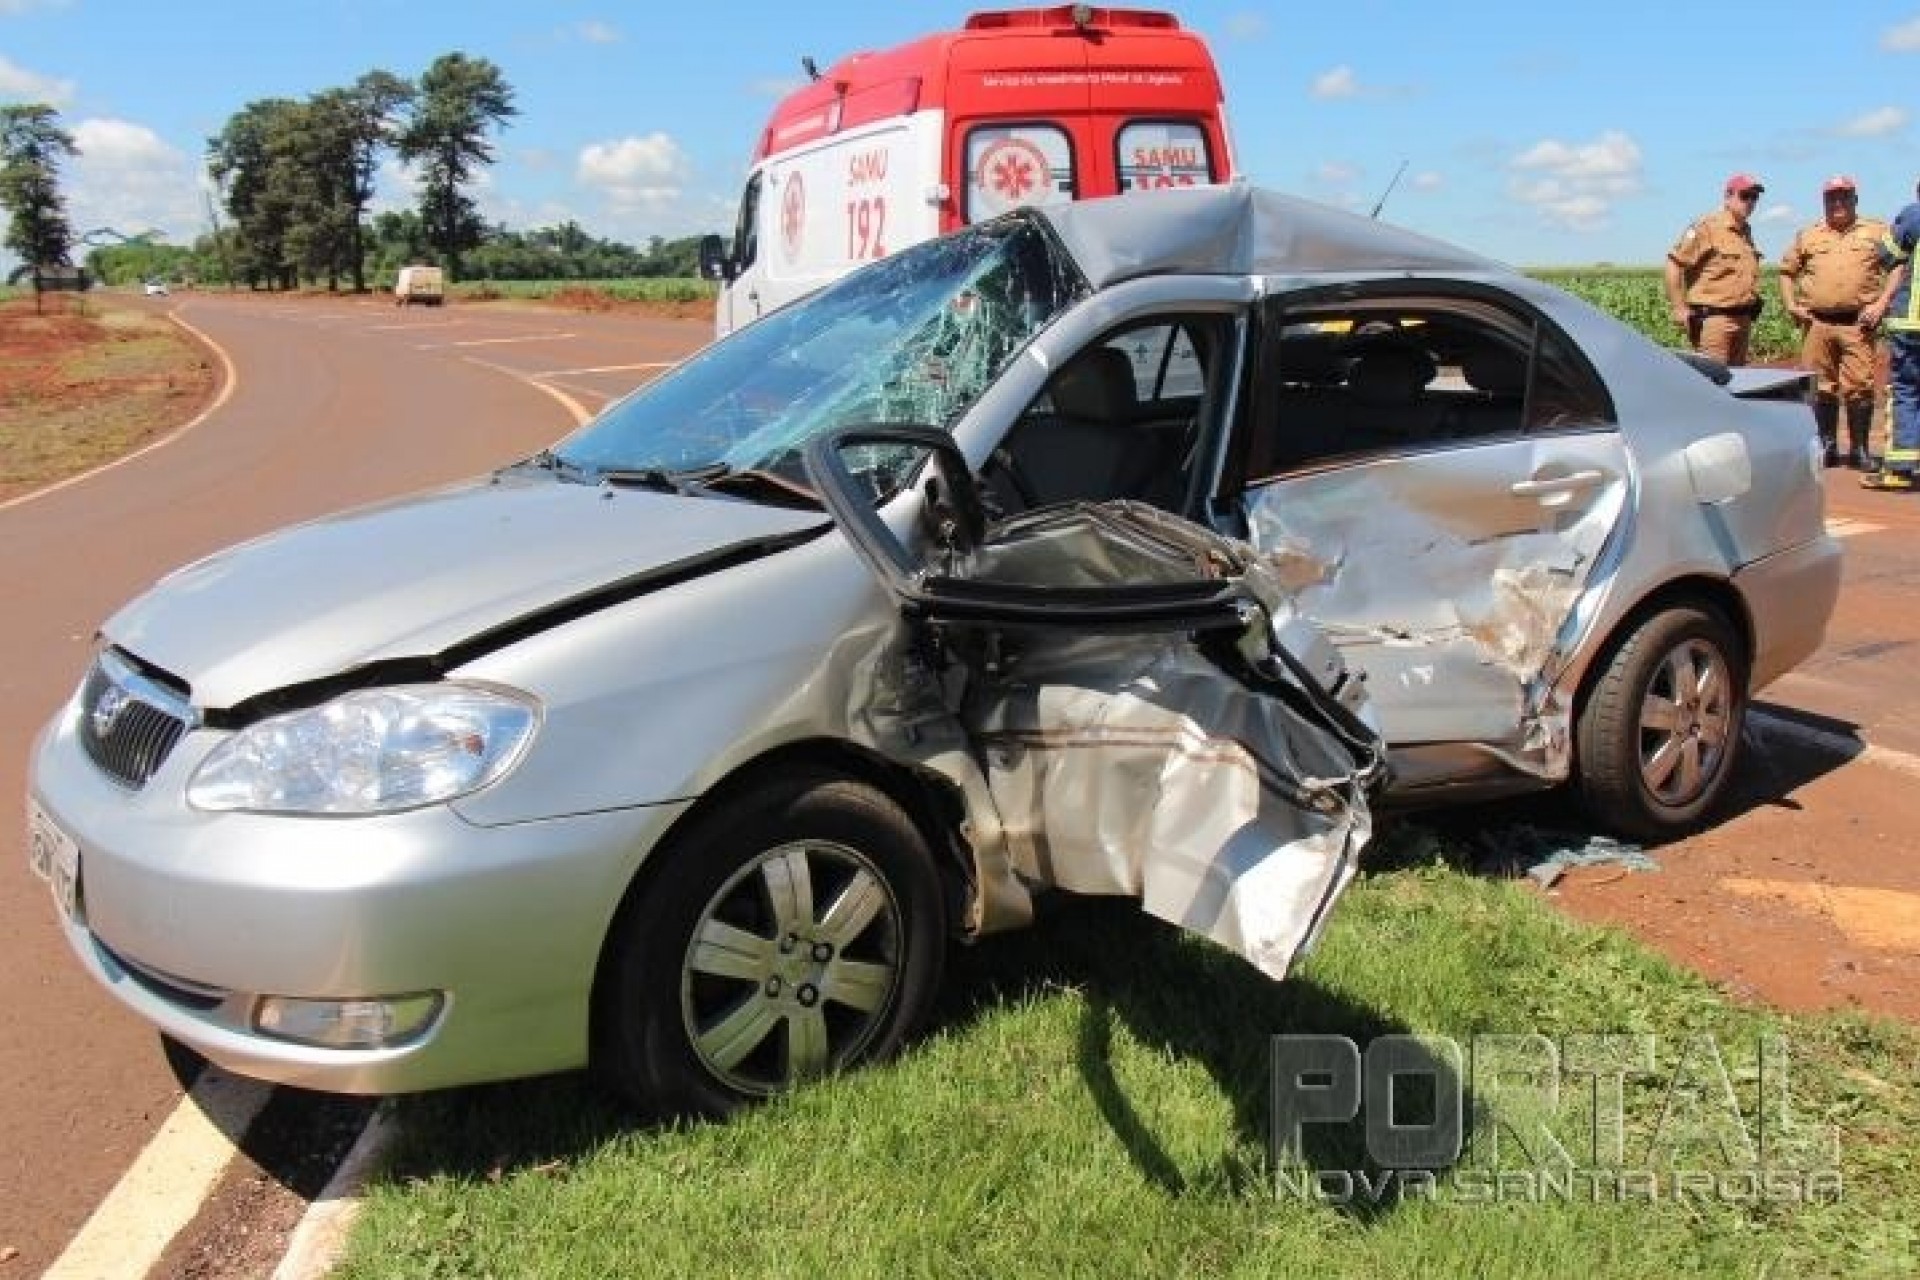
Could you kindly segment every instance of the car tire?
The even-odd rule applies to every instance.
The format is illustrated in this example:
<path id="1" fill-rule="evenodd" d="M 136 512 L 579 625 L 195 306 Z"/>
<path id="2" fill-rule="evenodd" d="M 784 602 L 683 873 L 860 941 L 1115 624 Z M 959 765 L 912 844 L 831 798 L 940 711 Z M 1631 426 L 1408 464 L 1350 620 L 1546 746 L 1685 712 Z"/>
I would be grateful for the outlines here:
<path id="1" fill-rule="evenodd" d="M 637 885 L 612 933 L 597 1001 L 594 1062 L 601 1079 L 648 1114 L 717 1116 L 815 1078 L 893 1055 L 922 1020 L 939 982 L 947 941 L 941 888 L 927 844 L 909 815 L 887 795 L 861 782 L 809 773 L 766 785 L 702 814 L 657 855 L 666 859 Z"/>
<path id="2" fill-rule="evenodd" d="M 1677 838 L 1696 827 L 1723 795 L 1738 758 L 1747 700 L 1748 667 L 1744 649 L 1732 627 L 1719 612 L 1703 604 L 1666 608 L 1642 620 L 1610 654 L 1580 713 L 1576 733 L 1579 786 L 1588 809 L 1597 820 L 1623 836 L 1651 843 Z"/>

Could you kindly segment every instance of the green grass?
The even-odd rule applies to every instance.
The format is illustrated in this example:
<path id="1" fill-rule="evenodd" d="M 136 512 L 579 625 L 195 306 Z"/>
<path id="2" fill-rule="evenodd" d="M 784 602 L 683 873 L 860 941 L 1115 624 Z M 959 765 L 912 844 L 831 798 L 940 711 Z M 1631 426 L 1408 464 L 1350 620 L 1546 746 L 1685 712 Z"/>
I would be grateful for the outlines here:
<path id="1" fill-rule="evenodd" d="M 1735 1004 L 1618 933 L 1571 922 L 1520 885 L 1467 875 L 1419 828 L 1400 828 L 1343 902 L 1317 955 L 1287 984 L 1271 984 L 1232 955 L 1148 919 L 1127 901 L 1070 901 L 1040 928 L 955 953 L 935 1029 L 894 1064 L 826 1082 L 723 1123 L 642 1128 L 613 1111 L 577 1077 L 406 1099 L 397 1105 L 403 1136 L 369 1195 L 340 1274 L 347 1277 L 696 1275 L 1695 1276 L 1911 1276 L 1920 1272 L 1919 1103 L 1914 1085 L 1920 1040 L 1910 1029 L 1853 1016 L 1789 1017 Z M 1752 1046 L 1763 1033 L 1790 1041 L 1794 1115 L 1838 1127 L 1843 1198 L 1798 1206 L 1689 1201 L 1462 1204 L 1488 1124 L 1528 1117 L 1519 1096 L 1475 1089 L 1476 1143 L 1431 1198 L 1409 1195 L 1351 1209 L 1280 1194 L 1268 1158 L 1268 1036 L 1299 1031 L 1342 1033 L 1362 1042 L 1403 1030 L 1467 1039 L 1480 1032 L 1650 1032 L 1660 1036 L 1661 1072 L 1626 1085 L 1629 1161 L 1652 1142 L 1683 1036 L 1710 1035 L 1723 1049 L 1743 1111 L 1753 1112 Z M 1357 1123 L 1308 1139 L 1315 1168 L 1367 1168 Z M 1666 1154 L 1685 1167 L 1706 1164 L 1696 1143 Z M 1556 1132 L 1578 1134 L 1578 1106 L 1556 1120 Z"/>
<path id="2" fill-rule="evenodd" d="M 451 286 L 450 292 L 454 298 L 497 298 L 535 300 L 551 298 L 557 293 L 579 292 L 596 293 L 620 301 L 683 302 L 713 299 L 717 291 L 712 282 L 696 278 L 631 278 L 625 279 L 583 280 L 497 281 L 478 280 L 462 281 Z"/>

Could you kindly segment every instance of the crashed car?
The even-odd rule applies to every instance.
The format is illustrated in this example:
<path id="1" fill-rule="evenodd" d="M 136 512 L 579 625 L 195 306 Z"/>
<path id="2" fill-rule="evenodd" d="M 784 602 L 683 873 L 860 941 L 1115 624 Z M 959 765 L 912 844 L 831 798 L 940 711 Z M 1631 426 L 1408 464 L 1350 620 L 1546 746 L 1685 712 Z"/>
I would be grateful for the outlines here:
<path id="1" fill-rule="evenodd" d="M 1802 374 L 1696 368 L 1566 294 L 1458 249 L 1313 204 L 1236 185 L 1030 209 L 905 250 L 712 346 L 548 451 L 474 482 L 285 530 L 175 572 L 104 624 L 92 670 L 35 744 L 30 844 L 81 963 L 128 1007 L 218 1063 L 265 1079 L 351 1093 L 415 1090 L 592 1066 L 643 1105 L 712 1113 L 894 1051 L 928 1007 L 947 942 L 1028 924 L 1043 891 L 1124 895 L 1281 978 L 1318 934 L 1369 836 L 1375 809 L 1568 784 L 1619 831 L 1661 839 L 1703 819 L 1735 770 L 1747 697 L 1817 648 L 1838 590 L 1839 550 L 1823 529 L 1820 462 Z"/>

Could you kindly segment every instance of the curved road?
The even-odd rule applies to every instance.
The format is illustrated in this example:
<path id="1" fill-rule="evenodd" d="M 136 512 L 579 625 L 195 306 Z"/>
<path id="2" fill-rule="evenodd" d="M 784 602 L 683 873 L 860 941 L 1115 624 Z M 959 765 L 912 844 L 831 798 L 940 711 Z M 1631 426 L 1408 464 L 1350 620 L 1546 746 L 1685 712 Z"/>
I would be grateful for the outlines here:
<path id="1" fill-rule="evenodd" d="M 97 990 L 66 953 L 44 887 L 25 867 L 23 802 L 25 762 L 32 736 L 75 686 L 90 656 L 92 630 L 117 607 L 165 572 L 222 546 L 301 518 L 481 472 L 547 445 L 588 414 L 706 342 L 710 324 L 489 306 L 397 310 L 383 300 L 206 296 L 175 299 L 175 313 L 227 352 L 237 373 L 224 400 L 197 425 L 158 448 L 73 483 L 0 506 L 0 598 L 7 602 L 5 661 L 0 667 L 0 970 L 10 976 L 9 1025 L 0 1053 L 0 1276 L 36 1276 L 54 1260 L 181 1099 L 183 1089 L 156 1036 Z"/>

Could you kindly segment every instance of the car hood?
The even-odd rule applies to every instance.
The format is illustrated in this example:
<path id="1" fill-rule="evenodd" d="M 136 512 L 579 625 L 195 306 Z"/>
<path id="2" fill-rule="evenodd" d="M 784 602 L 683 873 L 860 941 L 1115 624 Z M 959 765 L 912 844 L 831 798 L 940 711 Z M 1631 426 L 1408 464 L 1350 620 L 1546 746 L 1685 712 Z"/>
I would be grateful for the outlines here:
<path id="1" fill-rule="evenodd" d="M 221 552 L 179 570 L 115 614 L 102 629 L 106 640 L 188 683 L 197 706 L 224 709 L 259 694 L 388 660 L 427 657 L 553 606 L 630 581 L 640 591 L 651 574 L 686 571 L 721 552 L 826 526 L 823 514 L 715 497 L 690 497 L 562 482 L 545 475 L 503 475 L 295 526 Z"/>

